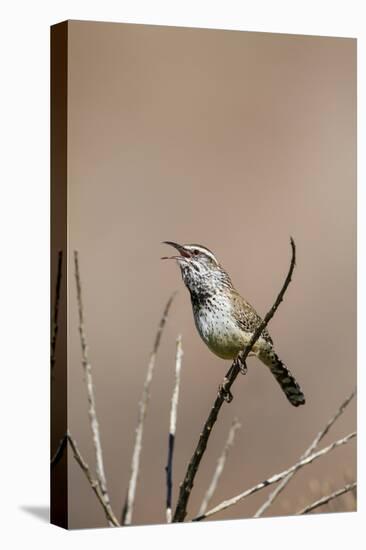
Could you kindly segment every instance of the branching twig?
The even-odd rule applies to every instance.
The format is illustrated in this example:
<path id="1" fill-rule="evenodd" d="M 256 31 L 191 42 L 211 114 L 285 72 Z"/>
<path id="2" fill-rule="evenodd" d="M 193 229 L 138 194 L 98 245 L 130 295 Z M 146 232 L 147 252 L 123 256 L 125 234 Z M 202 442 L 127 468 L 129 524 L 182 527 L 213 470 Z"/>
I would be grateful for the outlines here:
<path id="1" fill-rule="evenodd" d="M 67 447 L 67 443 L 69 442 L 71 448 L 75 459 L 78 463 L 85 475 L 90 485 L 97 497 L 104 510 L 107 519 L 110 524 L 116 526 L 120 525 L 110 506 L 106 501 L 104 496 L 101 490 L 99 482 L 92 477 L 89 467 L 83 458 L 77 446 L 76 441 L 72 438 L 71 433 L 67 432 L 62 438 L 56 451 L 51 460 L 51 467 L 54 467 L 61 459 Z"/>
<path id="2" fill-rule="evenodd" d="M 96 475 L 105 501 L 109 506 L 110 502 L 108 493 L 104 468 L 101 441 L 100 436 L 99 425 L 96 413 L 95 401 L 91 365 L 88 358 L 88 351 L 84 323 L 84 315 L 82 298 L 80 272 L 79 267 L 78 252 L 74 251 L 75 274 L 77 293 L 77 299 L 79 318 L 79 330 L 81 343 L 82 359 L 82 363 L 84 371 L 89 405 L 88 410 L 90 423 L 92 432 L 96 458 Z"/>
<path id="3" fill-rule="evenodd" d="M 171 304 L 176 293 L 173 293 L 166 304 L 164 312 L 159 324 L 152 353 L 151 353 L 143 389 L 142 397 L 139 404 L 138 423 L 135 434 L 135 440 L 131 464 L 131 472 L 126 499 L 122 514 L 122 524 L 127 525 L 131 524 L 138 476 L 143 434 L 144 424 L 148 402 L 150 397 L 150 387 L 157 354 L 162 334 Z"/>
<path id="4" fill-rule="evenodd" d="M 336 448 L 349 442 L 352 438 L 356 437 L 356 432 L 354 432 L 341 439 L 301 460 L 290 468 L 263 481 L 251 488 L 230 499 L 224 501 L 204 514 L 193 519 L 193 521 L 200 521 L 233 505 L 264 488 L 283 479 L 291 473 L 296 471 Z"/>
<path id="5" fill-rule="evenodd" d="M 239 420 L 235 418 L 232 424 L 223 450 L 221 455 L 218 460 L 216 468 L 210 484 L 200 507 L 198 515 L 201 516 L 206 512 L 208 505 L 216 489 L 223 470 L 224 468 L 227 456 L 230 449 L 234 445 L 235 435 L 236 431 L 241 427 Z"/>
<path id="6" fill-rule="evenodd" d="M 62 268 L 62 249 L 58 253 L 58 259 L 56 281 L 55 297 L 52 323 L 52 327 L 51 350 L 51 377 L 53 376 L 56 354 L 56 347 L 58 328 L 58 322 L 59 306 L 61 290 Z"/>
<path id="7" fill-rule="evenodd" d="M 329 419 L 323 430 L 320 431 L 309 447 L 305 452 L 300 458 L 300 460 L 304 459 L 312 453 L 316 448 L 320 442 L 325 436 L 336 421 L 339 417 L 344 411 L 353 398 L 357 390 L 353 390 L 353 391 L 347 398 L 340 406 L 337 411 L 333 417 Z M 269 508 L 277 497 L 283 490 L 289 482 L 295 473 L 294 472 L 280 482 L 277 486 L 274 491 L 270 493 L 269 497 L 257 511 L 254 516 L 256 518 L 262 516 L 265 510 Z"/>
<path id="8" fill-rule="evenodd" d="M 170 423 L 168 443 L 168 454 L 166 470 L 167 497 L 166 502 L 166 515 L 167 523 L 170 523 L 172 519 L 172 490 L 173 480 L 172 482 L 173 459 L 177 418 L 177 412 L 179 396 L 179 392 L 181 369 L 183 352 L 182 345 L 181 335 L 179 335 L 177 340 L 176 353 L 175 382 L 174 388 L 171 401 Z"/>
<path id="9" fill-rule="evenodd" d="M 87 464 L 83 458 L 77 446 L 75 441 L 68 432 L 67 436 L 66 436 L 72 450 L 75 459 L 84 473 L 99 501 L 102 506 L 109 523 L 114 526 L 118 526 L 120 525 L 111 508 L 110 504 L 106 500 L 102 490 L 101 489 L 99 481 L 93 478 L 90 472 L 89 468 Z"/>
<path id="10" fill-rule="evenodd" d="M 190 462 L 184 479 L 180 487 L 180 491 L 173 521 L 178 522 L 184 521 L 187 511 L 187 505 L 197 472 L 203 455 L 206 449 L 209 437 L 225 398 L 224 391 L 219 391 L 218 395 L 211 410 L 207 420 L 200 435 L 198 443 Z M 296 247 L 293 239 L 291 237 L 290 244 L 291 242 L 292 256 L 290 266 L 287 276 L 280 292 L 275 302 L 253 334 L 248 345 L 241 354 L 241 360 L 243 365 L 253 346 L 260 336 L 262 332 L 275 313 L 283 298 L 289 284 L 291 280 L 296 260 Z M 229 392 L 231 387 L 238 375 L 240 370 L 238 362 L 234 362 L 226 375 L 224 384 L 225 392 Z"/>
<path id="11" fill-rule="evenodd" d="M 323 497 L 309 505 L 304 508 L 296 513 L 296 515 L 301 515 L 306 514 L 321 506 L 338 497 L 356 488 L 358 482 L 353 482 L 355 483 L 345 485 L 344 487 L 336 491 L 329 495 Z"/>

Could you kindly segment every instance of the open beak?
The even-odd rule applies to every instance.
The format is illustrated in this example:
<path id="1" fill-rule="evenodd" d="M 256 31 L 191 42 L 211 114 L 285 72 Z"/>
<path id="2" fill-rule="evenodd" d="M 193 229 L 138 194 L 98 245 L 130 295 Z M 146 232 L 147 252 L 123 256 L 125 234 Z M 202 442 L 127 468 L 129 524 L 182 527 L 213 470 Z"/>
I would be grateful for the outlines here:
<path id="1" fill-rule="evenodd" d="M 169 256 L 171 257 L 166 256 L 161 258 L 162 259 L 172 259 L 189 258 L 191 257 L 191 253 L 182 245 L 180 245 L 174 242 L 168 241 L 164 241 L 163 244 L 167 244 L 174 247 L 179 253 L 179 255 Z"/>

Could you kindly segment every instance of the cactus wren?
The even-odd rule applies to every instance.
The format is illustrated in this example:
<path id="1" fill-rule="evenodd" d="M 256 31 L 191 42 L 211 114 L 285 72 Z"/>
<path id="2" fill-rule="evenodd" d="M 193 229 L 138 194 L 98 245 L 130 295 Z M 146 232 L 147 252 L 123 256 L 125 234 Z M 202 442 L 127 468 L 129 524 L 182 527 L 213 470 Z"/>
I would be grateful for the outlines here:
<path id="1" fill-rule="evenodd" d="M 180 254 L 162 259 L 175 259 L 180 267 L 182 278 L 190 293 L 195 323 L 199 334 L 210 350 L 222 359 L 231 360 L 237 360 L 239 353 L 249 342 L 253 333 L 261 322 L 261 318 L 250 304 L 240 296 L 233 286 L 230 278 L 211 251 L 202 245 L 190 244 L 182 245 L 169 241 L 163 243 L 173 246 Z M 271 337 L 265 328 L 261 335 L 254 345 L 251 354 L 257 356 L 271 371 L 290 403 L 296 407 L 305 403 L 305 397 L 295 379 L 276 354 Z"/>

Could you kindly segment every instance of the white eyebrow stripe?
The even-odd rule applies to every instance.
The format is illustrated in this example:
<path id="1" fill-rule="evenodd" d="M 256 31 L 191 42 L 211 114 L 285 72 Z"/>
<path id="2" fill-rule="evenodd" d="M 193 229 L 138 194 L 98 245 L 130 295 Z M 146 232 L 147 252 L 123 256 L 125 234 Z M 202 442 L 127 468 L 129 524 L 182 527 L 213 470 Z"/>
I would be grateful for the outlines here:
<path id="1" fill-rule="evenodd" d="M 206 248 L 202 246 L 196 245 L 185 245 L 185 247 L 189 250 L 198 250 L 203 253 L 210 257 L 212 259 L 217 263 L 218 263 L 216 258 L 213 253 Z"/>

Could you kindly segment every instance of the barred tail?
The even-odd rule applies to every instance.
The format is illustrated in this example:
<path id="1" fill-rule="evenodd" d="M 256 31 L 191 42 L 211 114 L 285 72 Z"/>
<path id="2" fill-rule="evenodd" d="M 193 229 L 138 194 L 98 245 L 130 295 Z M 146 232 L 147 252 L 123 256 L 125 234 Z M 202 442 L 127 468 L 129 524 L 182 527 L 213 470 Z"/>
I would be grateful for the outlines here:
<path id="1" fill-rule="evenodd" d="M 278 357 L 272 348 L 267 350 L 261 350 L 258 354 L 259 359 L 268 366 L 291 404 L 296 407 L 305 403 L 305 397 L 298 383 L 287 368 Z"/>

